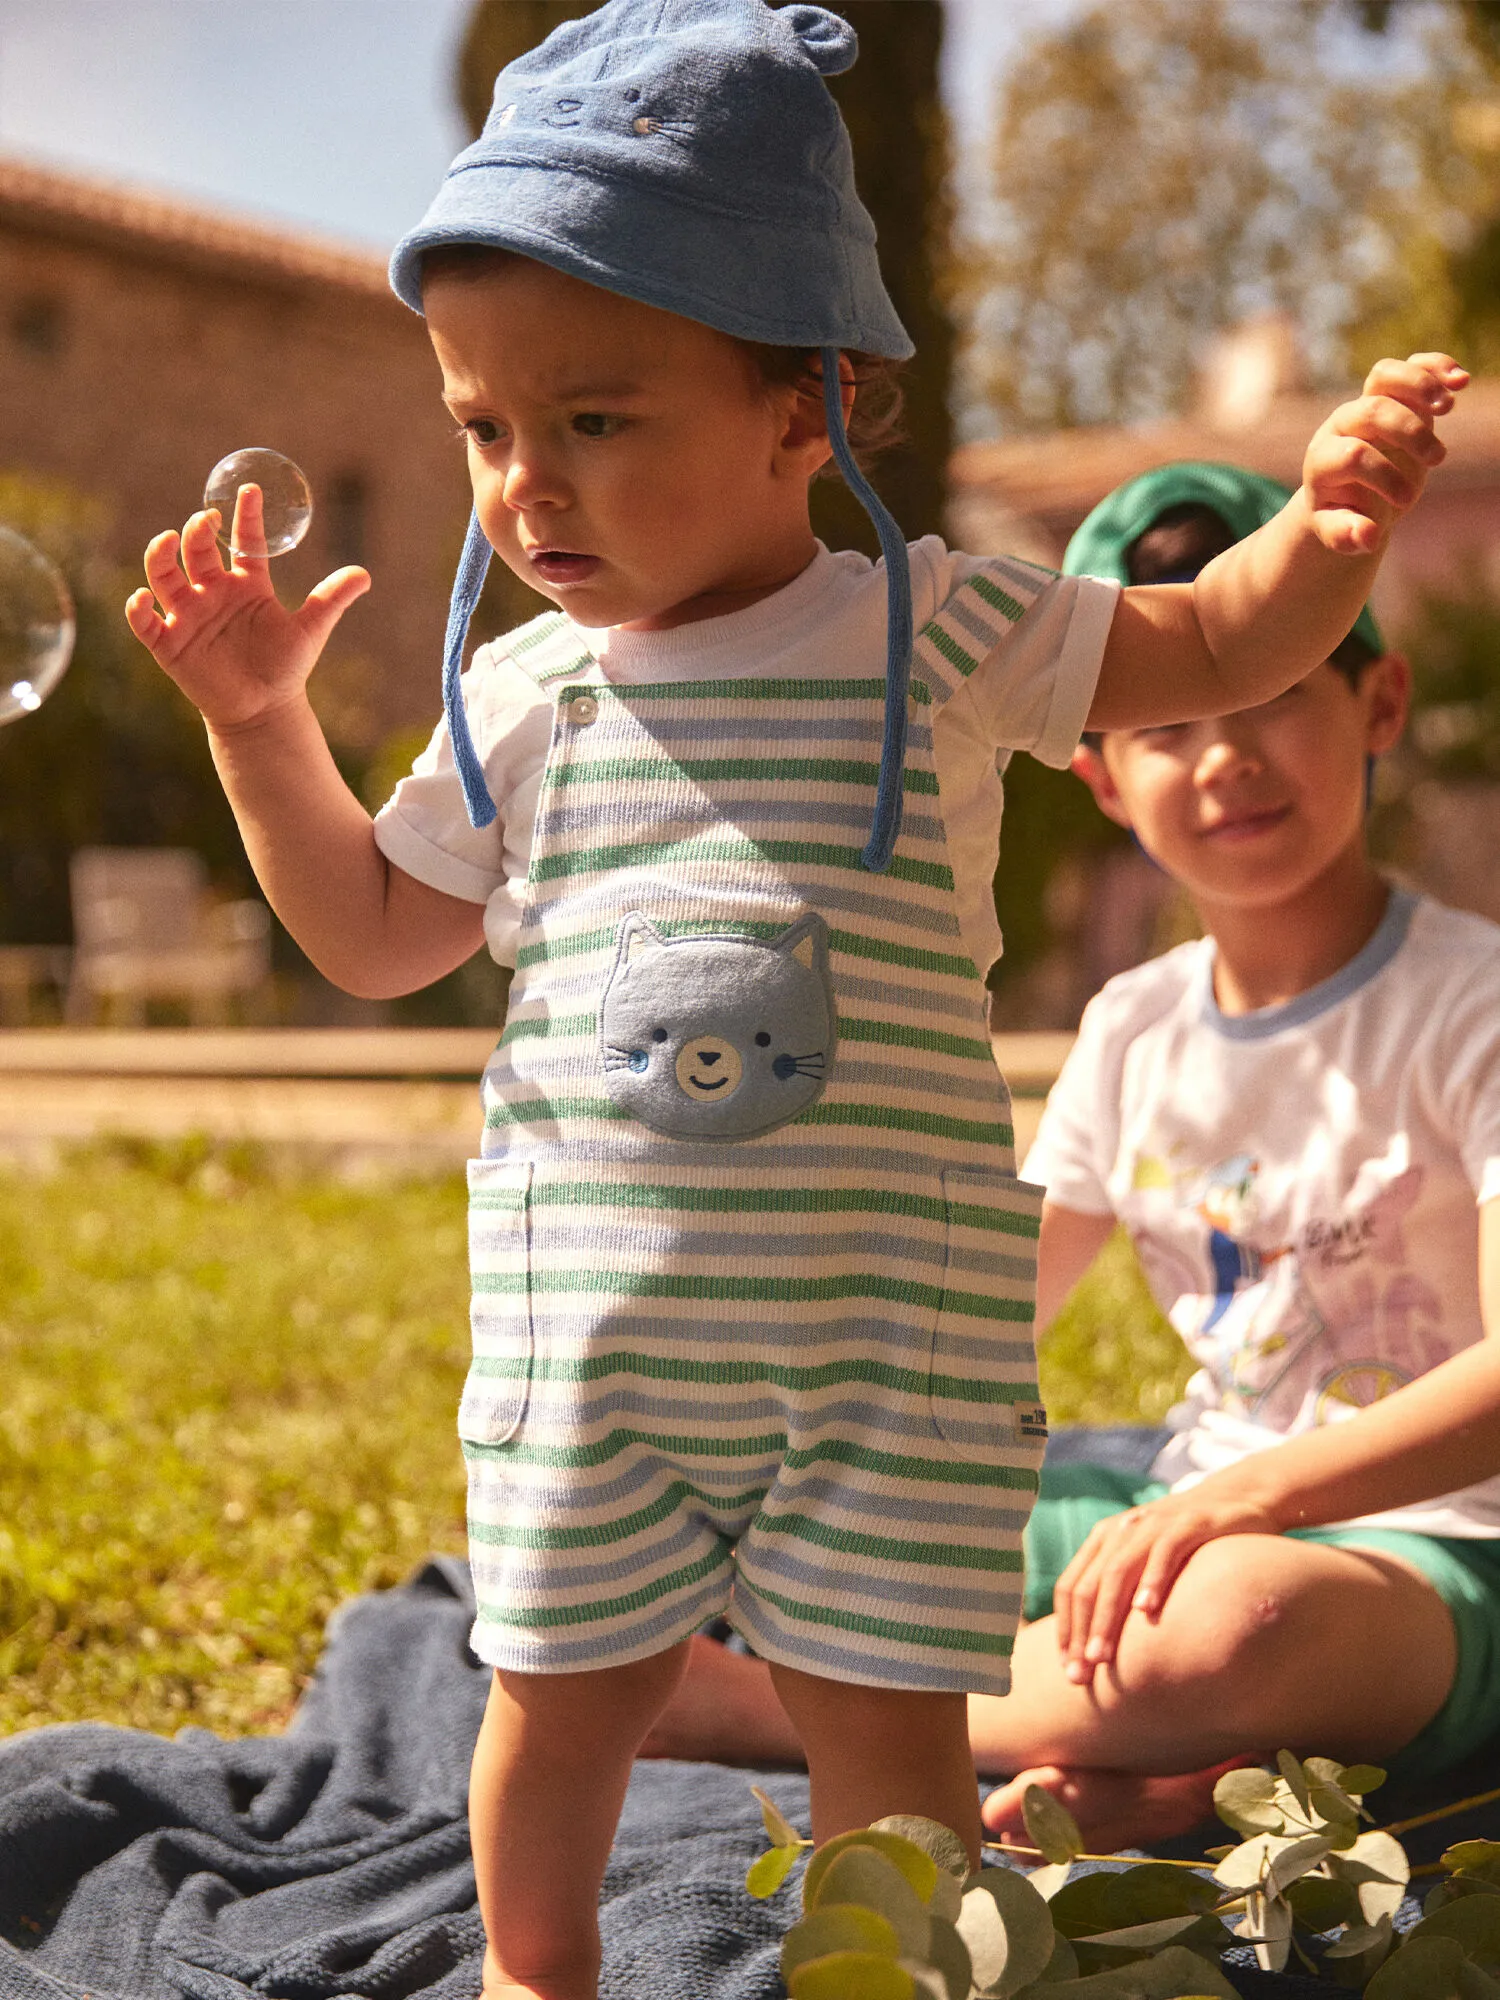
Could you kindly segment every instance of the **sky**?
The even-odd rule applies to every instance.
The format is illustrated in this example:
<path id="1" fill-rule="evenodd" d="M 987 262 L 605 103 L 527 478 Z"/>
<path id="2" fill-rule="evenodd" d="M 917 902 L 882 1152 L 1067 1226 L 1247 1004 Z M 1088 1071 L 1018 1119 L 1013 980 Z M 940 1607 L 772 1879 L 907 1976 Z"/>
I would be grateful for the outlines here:
<path id="1" fill-rule="evenodd" d="M 451 93 L 454 51 L 472 0 L 134 0 L 0 0 L 0 151 L 83 173 L 126 179 L 164 192 L 384 248 L 417 219 L 464 138 Z M 999 74 L 1027 30 L 1076 12 L 1081 0 L 946 0 L 945 89 L 954 119 L 960 165 L 981 145 Z"/>

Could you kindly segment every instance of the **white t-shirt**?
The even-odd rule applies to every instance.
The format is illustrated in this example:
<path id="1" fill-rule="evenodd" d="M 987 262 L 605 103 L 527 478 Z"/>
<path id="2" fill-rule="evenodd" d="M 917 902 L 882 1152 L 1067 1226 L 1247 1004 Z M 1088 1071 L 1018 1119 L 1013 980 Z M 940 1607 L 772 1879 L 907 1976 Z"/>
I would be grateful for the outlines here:
<path id="1" fill-rule="evenodd" d="M 998 856 L 1004 762 L 1021 749 L 1056 767 L 1065 768 L 1085 726 L 1119 589 L 1094 579 L 1056 578 L 935 718 L 934 753 L 965 944 L 982 976 L 1001 952 L 992 887 Z M 513 963 L 530 857 L 532 829 L 552 727 L 553 701 L 511 662 L 504 638 L 478 650 L 464 683 L 468 722 L 498 814 L 491 826 L 477 832 L 468 821 L 444 723 L 375 820 L 375 839 L 392 864 L 433 888 L 483 905 L 490 953 L 502 964 Z M 788 586 L 746 609 L 659 632 L 578 629 L 597 664 L 591 677 L 619 684 L 750 677 L 859 677 L 883 674 L 886 654 L 885 569 L 857 552 L 831 553 L 820 543 L 814 560 Z M 910 547 L 915 626 L 920 629 L 980 562 L 928 537 Z"/>
<path id="2" fill-rule="evenodd" d="M 1023 1170 L 1063 1207 L 1118 1218 L 1131 1234 L 1154 1294 L 1199 1363 L 1152 1476 L 1181 1486 L 1284 1438 L 1349 1416 L 1483 1337 L 1477 1278 L 1477 1205 L 1500 1195 L 1500 926 L 1394 891 L 1382 923 L 1362 951 L 1333 977 L 1283 1006 L 1226 1018 L 1213 999 L 1211 941 L 1192 942 L 1110 981 L 1088 1008 Z M 1500 1475 L 1447 1497 L 1366 1517 L 1360 1522 L 1458 1538 L 1500 1536 Z"/>

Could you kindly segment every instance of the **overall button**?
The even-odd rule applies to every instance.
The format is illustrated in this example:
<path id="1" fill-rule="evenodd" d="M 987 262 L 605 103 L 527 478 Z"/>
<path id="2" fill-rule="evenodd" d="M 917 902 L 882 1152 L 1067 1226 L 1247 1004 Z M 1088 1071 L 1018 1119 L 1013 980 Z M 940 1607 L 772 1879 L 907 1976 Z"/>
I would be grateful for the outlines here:
<path id="1" fill-rule="evenodd" d="M 597 698 L 588 694 L 580 694 L 571 698 L 566 707 L 566 716 L 571 723 L 583 727 L 590 725 L 597 719 L 599 708 Z"/>

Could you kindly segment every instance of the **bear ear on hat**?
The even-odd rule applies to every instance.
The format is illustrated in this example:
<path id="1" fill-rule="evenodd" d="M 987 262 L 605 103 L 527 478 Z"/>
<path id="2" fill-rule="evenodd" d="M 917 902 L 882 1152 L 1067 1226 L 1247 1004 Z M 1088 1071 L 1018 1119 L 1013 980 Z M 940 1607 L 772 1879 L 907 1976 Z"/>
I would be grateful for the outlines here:
<path id="1" fill-rule="evenodd" d="M 858 54 L 858 38 L 853 28 L 839 16 L 822 7 L 809 4 L 795 4 L 775 9 L 778 19 L 787 23 L 815 68 L 824 76 L 841 74 L 853 66 Z"/>

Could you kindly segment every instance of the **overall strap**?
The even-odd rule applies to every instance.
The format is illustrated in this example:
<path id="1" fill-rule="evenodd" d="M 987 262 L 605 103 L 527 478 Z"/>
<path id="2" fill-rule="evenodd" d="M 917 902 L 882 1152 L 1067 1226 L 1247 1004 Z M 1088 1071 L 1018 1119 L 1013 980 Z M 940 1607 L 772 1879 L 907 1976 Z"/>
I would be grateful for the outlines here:
<path id="1" fill-rule="evenodd" d="M 916 638 L 913 650 L 916 678 L 924 683 L 933 709 L 939 708 L 980 665 L 1056 577 L 1056 571 L 1011 557 L 990 557 L 953 592 Z"/>

